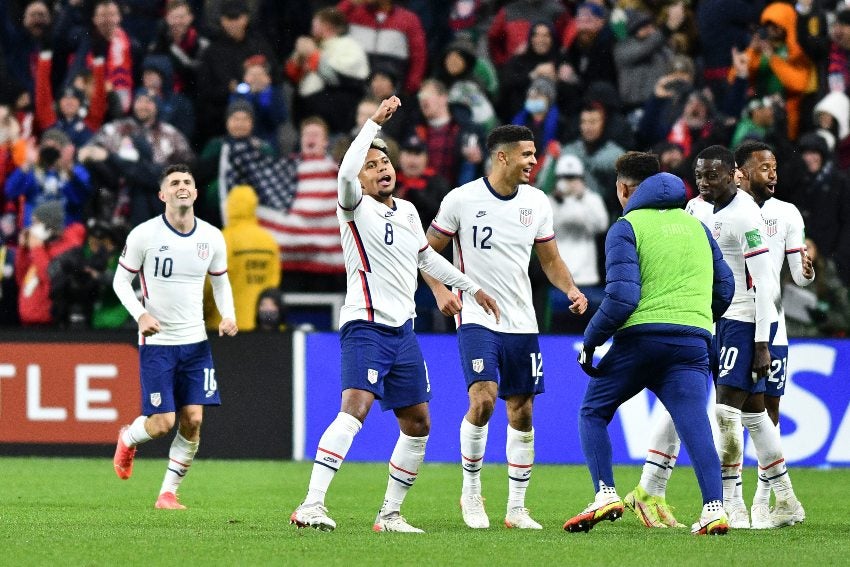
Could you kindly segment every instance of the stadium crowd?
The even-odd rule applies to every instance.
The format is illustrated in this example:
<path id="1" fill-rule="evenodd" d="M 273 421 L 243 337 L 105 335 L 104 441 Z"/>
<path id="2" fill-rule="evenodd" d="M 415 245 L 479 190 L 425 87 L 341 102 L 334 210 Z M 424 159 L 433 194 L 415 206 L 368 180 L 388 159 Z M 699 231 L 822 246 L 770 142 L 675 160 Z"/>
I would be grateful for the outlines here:
<path id="1" fill-rule="evenodd" d="M 487 172 L 486 134 L 499 124 L 526 125 L 534 132 L 538 159 L 531 182 L 551 197 L 559 250 L 592 307 L 582 319 L 568 314 L 564 294 L 552 288 L 537 263 L 530 268 L 538 316 L 544 332 L 580 332 L 605 293 L 601 238 L 622 211 L 616 197 L 614 162 L 626 150 L 654 151 L 666 171 L 680 176 L 694 197 L 693 159 L 714 143 L 733 147 L 752 138 L 772 145 L 780 167 L 776 196 L 797 205 L 805 220 L 808 250 L 819 276 L 813 288 L 787 294 L 789 335 L 845 336 L 850 326 L 850 33 L 850 9 L 841 1 L 766 2 L 762 0 L 453 0 L 359 0 L 292 2 L 269 0 L 0 0 L 3 16 L 0 51 L 0 326 L 136 327 L 111 290 L 112 275 L 129 229 L 163 210 L 156 189 L 160 172 L 172 163 L 190 163 L 199 186 L 198 217 L 231 230 L 227 245 L 260 252 L 231 275 L 240 328 L 279 329 L 281 306 L 273 287 L 286 291 L 343 292 L 345 273 L 336 209 L 338 165 L 353 136 L 387 96 L 399 95 L 402 105 L 382 133 L 398 171 L 397 195 L 414 203 L 427 227 L 449 190 Z M 436 304 L 425 286 L 418 298 L 422 329 L 441 328 Z"/>

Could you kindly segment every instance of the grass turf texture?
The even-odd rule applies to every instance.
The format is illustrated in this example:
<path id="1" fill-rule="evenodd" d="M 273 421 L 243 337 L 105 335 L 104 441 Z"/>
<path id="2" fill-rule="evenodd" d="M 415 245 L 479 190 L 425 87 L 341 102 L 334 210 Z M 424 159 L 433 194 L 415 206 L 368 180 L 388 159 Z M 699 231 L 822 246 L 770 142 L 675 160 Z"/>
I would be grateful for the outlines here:
<path id="1" fill-rule="evenodd" d="M 483 484 L 492 528 L 472 531 L 463 524 L 458 506 L 461 475 L 459 465 L 425 464 L 402 510 L 409 521 L 427 534 L 372 534 L 371 526 L 386 488 L 387 465 L 346 463 L 333 483 L 326 503 L 338 526 L 332 534 L 288 525 L 289 516 L 305 493 L 312 463 L 196 460 L 180 492 L 189 511 L 154 510 L 166 459 L 138 458 L 131 480 L 117 480 L 107 459 L 1 458 L 0 463 L 0 544 L 3 565 L 198 565 L 293 565 L 532 565 L 775 565 L 846 564 L 850 530 L 845 509 L 850 470 L 791 469 L 795 488 L 808 513 L 805 524 L 779 530 L 735 530 L 725 537 L 693 537 L 686 529 L 651 530 L 643 527 L 630 512 L 614 523 L 603 522 L 588 533 L 570 534 L 561 530 L 564 521 L 584 508 L 593 495 L 585 467 L 536 465 L 527 499 L 533 517 L 545 526 L 542 531 L 507 530 L 503 525 L 507 488 L 505 465 L 491 464 L 484 467 Z M 679 520 L 690 525 L 702 509 L 695 479 L 689 467 L 675 470 L 668 495 Z M 615 472 L 621 497 L 635 485 L 641 474 L 638 467 L 619 467 Z M 754 469 L 745 470 L 745 499 L 750 502 L 755 482 Z"/>

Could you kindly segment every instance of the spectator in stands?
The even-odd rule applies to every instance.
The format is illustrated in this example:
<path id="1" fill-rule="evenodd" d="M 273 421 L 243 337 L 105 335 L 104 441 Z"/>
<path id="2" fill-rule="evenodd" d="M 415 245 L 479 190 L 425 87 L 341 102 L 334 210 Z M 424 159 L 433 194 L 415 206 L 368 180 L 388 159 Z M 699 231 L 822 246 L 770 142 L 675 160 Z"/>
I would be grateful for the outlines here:
<path id="1" fill-rule="evenodd" d="M 675 56 L 671 61 L 668 73 L 659 78 L 655 83 L 653 93 L 644 106 L 641 118 L 637 125 L 636 134 L 639 145 L 651 146 L 665 139 L 674 123 L 681 113 L 689 96 L 694 88 L 695 75 L 693 62 L 685 56 Z M 733 115 L 741 110 L 732 111 Z"/>
<path id="2" fill-rule="evenodd" d="M 501 87 L 497 104 L 498 114 L 503 121 L 508 121 L 523 107 L 525 94 L 532 81 L 539 78 L 546 78 L 553 81 L 557 81 L 558 53 L 558 47 L 556 42 L 554 26 L 550 23 L 538 21 L 530 26 L 526 42 L 527 48 L 522 52 L 511 56 L 504 65 L 500 67 L 499 83 Z"/>
<path id="3" fill-rule="evenodd" d="M 830 91 L 842 91 L 850 96 L 850 9 L 845 9 L 837 13 L 832 35 L 832 40 L 828 60 L 828 78 Z"/>
<path id="4" fill-rule="evenodd" d="M 428 163 L 427 147 L 424 141 L 414 134 L 403 140 L 400 145 L 399 167 L 396 171 L 396 188 L 395 195 L 412 203 L 416 207 L 425 230 L 436 216 L 443 198 L 452 188 L 446 179 L 439 175 Z"/>
<path id="5" fill-rule="evenodd" d="M 251 187 L 246 185 L 240 185 L 232 188 L 227 197 L 226 206 L 226 225 L 222 232 L 227 248 L 227 266 L 233 294 L 236 318 L 242 332 L 255 329 L 257 304 L 262 291 L 268 288 L 277 288 L 280 282 L 279 248 L 274 236 L 265 229 L 259 226 L 256 214 L 258 203 L 258 196 Z M 221 318 L 215 306 L 211 287 L 208 282 L 205 289 L 204 316 L 207 329 L 217 329 Z"/>
<path id="6" fill-rule="evenodd" d="M 268 288 L 261 293 L 257 302 L 255 318 L 256 322 L 255 331 L 260 332 L 279 332 L 284 328 L 285 318 L 285 310 L 282 301 L 280 289 L 274 288 Z"/>
<path id="7" fill-rule="evenodd" d="M 226 0 L 221 6 L 221 14 L 219 20 L 222 30 L 221 35 L 213 40 L 207 50 L 203 53 L 198 71 L 198 83 L 203 90 L 203 95 L 198 97 L 196 110 L 198 115 L 199 134 L 204 139 L 221 134 L 224 130 L 223 118 L 230 95 L 243 79 L 244 71 L 243 63 L 250 57 L 256 55 L 264 55 L 271 69 L 276 68 L 277 60 L 271 47 L 261 34 L 249 30 L 250 10 L 244 0 Z"/>
<path id="8" fill-rule="evenodd" d="M 597 3 L 585 2 L 578 7 L 576 14 L 576 33 L 574 41 L 564 50 L 558 72 L 560 80 L 572 84 L 578 84 L 584 87 L 596 81 L 603 81 L 617 86 L 616 68 L 613 57 L 614 38 L 607 24 L 608 20 L 607 10 Z"/>
<path id="9" fill-rule="evenodd" d="M 637 9 L 629 12 L 627 30 L 629 35 L 614 46 L 613 55 L 617 70 L 620 98 L 626 112 L 640 108 L 652 95 L 656 81 L 667 72 L 672 54 L 666 44 L 666 37 L 656 25 L 650 13 Z"/>
<path id="10" fill-rule="evenodd" d="M 839 169 L 846 171 L 850 166 L 850 98 L 842 91 L 833 91 L 828 94 L 814 106 L 814 124 L 817 129 L 817 133 L 826 139 L 829 149 L 833 151 L 836 159 L 836 164 Z"/>
<path id="11" fill-rule="evenodd" d="M 525 52 L 528 48 L 528 42 L 529 31 L 535 21 L 540 21 L 562 30 L 568 16 L 565 10 L 563 3 L 556 0 L 512 0 L 498 10 L 488 30 L 488 43 L 490 56 L 495 66 L 502 66 L 512 57 Z"/>
<path id="12" fill-rule="evenodd" d="M 342 12 L 335 8 L 326 8 L 317 12 L 313 18 L 311 35 L 299 37 L 296 41 L 295 48 L 286 63 L 286 74 L 296 87 L 296 96 L 294 102 L 294 114 L 297 121 L 309 116 L 321 116 L 328 124 L 331 132 L 348 132 L 354 125 L 354 110 L 357 102 L 361 99 L 369 73 L 369 63 L 366 53 L 359 43 L 348 34 L 348 24 Z"/>
<path id="13" fill-rule="evenodd" d="M 104 60 L 100 57 L 93 59 L 93 72 L 94 90 L 90 103 L 86 105 L 86 98 L 84 92 L 72 86 L 65 87 L 62 91 L 57 104 L 54 99 L 51 81 L 52 53 L 44 50 L 39 56 L 36 75 L 35 104 L 35 116 L 37 129 L 42 132 L 54 128 L 61 130 L 70 138 L 71 143 L 78 147 L 84 146 L 103 123 L 107 105 Z"/>
<path id="14" fill-rule="evenodd" d="M 42 203 L 34 209 L 32 217 L 33 221 L 32 225 L 20 234 L 15 262 L 15 276 L 19 291 L 18 306 L 21 323 L 26 326 L 39 325 L 50 325 L 54 323 L 52 311 L 51 288 L 48 267 L 51 260 L 66 251 L 82 244 L 85 237 L 85 227 L 75 222 L 66 227 L 62 204 L 55 201 Z"/>
<path id="15" fill-rule="evenodd" d="M 360 115 L 362 119 L 355 118 L 355 124 L 350 131 L 352 141 L 363 124 L 373 113 L 380 101 L 393 96 L 397 96 L 402 100 L 402 104 L 393 115 L 393 119 L 384 124 L 379 134 L 383 139 L 390 138 L 396 140 L 400 140 L 409 135 L 415 124 L 414 117 L 417 113 L 416 102 L 410 97 L 405 96 L 399 92 L 399 77 L 387 66 L 382 66 L 373 69 L 368 83 L 367 98 L 376 101 L 376 105 L 369 114 L 364 113 Z M 347 145 L 339 156 L 346 150 Z"/>
<path id="16" fill-rule="evenodd" d="M 37 153 L 30 153 L 22 166 L 11 174 L 5 183 L 5 195 L 8 202 L 17 202 L 20 206 L 19 212 L 20 226 L 30 227 L 33 210 L 43 203 L 56 201 L 63 210 L 63 218 L 77 222 L 82 220 L 83 208 L 91 192 L 90 176 L 87 170 L 74 160 L 75 150 L 67 135 L 60 130 L 49 130 L 43 134 Z"/>
<path id="17" fill-rule="evenodd" d="M 431 166 L 454 186 L 458 186 L 476 178 L 483 161 L 484 154 L 482 133 L 471 124 L 459 122 L 450 110 L 448 102 L 448 93 L 444 85 L 439 80 L 429 79 L 424 81 L 417 97 L 424 122 L 415 127 L 415 132 L 427 145 Z"/>
<path id="18" fill-rule="evenodd" d="M 263 55 L 255 55 L 248 58 L 244 63 L 244 74 L 242 80 L 230 97 L 230 102 L 242 99 L 252 105 L 254 112 L 254 134 L 277 150 L 278 146 L 278 130 L 285 122 L 287 118 L 287 107 L 282 88 L 272 84 L 271 69 L 268 62 Z"/>
<path id="19" fill-rule="evenodd" d="M 703 93 L 699 91 L 693 91 L 688 95 L 681 113 L 674 122 L 667 135 L 667 140 L 681 146 L 685 153 L 686 158 L 691 158 L 710 145 L 725 143 L 729 138 L 728 129 L 718 116 L 710 99 Z"/>
<path id="20" fill-rule="evenodd" d="M 313 117 L 304 120 L 300 127 L 300 153 L 287 160 L 296 166 L 296 180 L 295 191 L 289 211 L 261 206 L 258 210 L 259 223 L 273 233 L 280 247 L 283 274 L 281 288 L 286 291 L 340 292 L 345 289 L 345 265 L 339 233 L 339 223 L 336 216 L 337 204 L 337 163 L 329 154 L 329 134 L 327 125 L 321 118 Z"/>
<path id="21" fill-rule="evenodd" d="M 27 140 L 21 137 L 21 128 L 8 105 L 0 104 L 0 186 L 4 187 L 9 175 L 25 163 L 29 152 Z M 4 191 L 0 195 L 0 216 L 14 211 L 14 202 L 8 202 L 9 210 L 8 209 Z"/>
<path id="22" fill-rule="evenodd" d="M 48 2 L 43 0 L 34 0 L 27 2 L 20 25 L 12 20 L 12 13 L 11 6 L 7 6 L 7 2 L 2 3 L 7 10 L 2 14 L 3 24 L 0 36 L 0 41 L 10 79 L 29 92 L 34 93 L 34 80 L 36 72 L 36 64 L 39 52 L 49 47 L 52 41 L 52 33 L 53 17 Z"/>
<path id="23" fill-rule="evenodd" d="M 427 48 L 425 35 L 419 18 L 414 12 L 396 5 L 393 0 L 343 0 L 336 6 L 345 16 L 350 26 L 351 36 L 359 42 L 368 55 L 371 69 L 386 65 L 391 67 L 397 76 L 402 77 L 402 90 L 408 94 L 415 94 L 419 89 L 427 68 Z"/>
<path id="24" fill-rule="evenodd" d="M 198 93 L 197 74 L 204 53 L 210 44 L 210 40 L 202 34 L 194 24 L 194 14 L 188 0 L 169 0 L 166 5 L 165 16 L 160 23 L 155 38 L 147 50 L 152 54 L 169 56 L 174 72 L 174 92 L 186 94 L 190 99 L 195 99 Z"/>
<path id="25" fill-rule="evenodd" d="M 572 155 L 577 157 L 583 165 L 584 182 L 588 189 L 601 195 L 612 218 L 618 217 L 622 209 L 616 195 L 614 163 L 624 150 L 604 135 L 606 115 L 603 106 L 598 103 L 592 103 L 583 108 L 580 115 L 580 135 L 577 139 L 565 145 L 560 152 L 562 156 Z"/>
<path id="26" fill-rule="evenodd" d="M 479 58 L 475 52 L 475 46 L 465 39 L 459 39 L 452 42 L 443 53 L 435 76 L 447 86 L 449 105 L 463 105 L 470 113 L 470 120 L 482 129 L 485 134 L 498 124 L 495 111 L 489 97 L 497 91 L 497 83 L 495 70 L 485 58 Z"/>
<path id="27" fill-rule="evenodd" d="M 559 145 L 561 136 L 565 130 L 566 122 L 555 103 L 556 99 L 555 83 L 543 77 L 533 80 L 527 91 L 524 107 L 510 122 L 515 125 L 526 126 L 533 132 L 536 150 L 537 163 L 533 168 L 529 183 L 534 183 L 539 168 L 543 166 L 544 162 L 543 156 L 547 153 L 553 151 L 549 148 L 551 144 Z"/>
<path id="28" fill-rule="evenodd" d="M 92 69 L 96 58 L 104 57 L 106 69 L 105 77 L 113 92 L 117 93 L 121 101 L 122 108 L 125 113 L 130 112 L 133 90 L 133 68 L 131 39 L 121 26 L 121 10 L 116 0 L 98 0 L 95 4 L 91 20 L 92 26 L 90 33 L 83 36 L 74 56 L 74 62 L 68 72 L 73 78 L 82 68 Z"/>
<path id="29" fill-rule="evenodd" d="M 157 93 L 161 101 L 159 108 L 159 120 L 171 124 L 189 140 L 193 140 L 196 119 L 194 105 L 188 97 L 177 90 L 174 83 L 174 73 L 171 61 L 166 55 L 147 55 L 142 64 L 142 87 L 150 91 Z"/>

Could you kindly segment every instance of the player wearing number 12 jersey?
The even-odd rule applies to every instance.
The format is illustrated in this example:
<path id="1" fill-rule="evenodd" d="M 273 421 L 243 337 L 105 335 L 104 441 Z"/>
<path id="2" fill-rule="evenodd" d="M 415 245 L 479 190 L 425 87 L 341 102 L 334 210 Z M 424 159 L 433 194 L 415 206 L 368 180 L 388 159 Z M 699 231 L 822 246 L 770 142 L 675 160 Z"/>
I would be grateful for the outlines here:
<path id="1" fill-rule="evenodd" d="M 524 503 L 534 458 L 534 430 L 532 424 L 532 408 L 535 395 L 544 391 L 542 359 L 528 273 L 531 250 L 535 249 L 547 278 L 572 301 L 571 312 L 582 314 L 588 302 L 576 286 L 555 242 L 551 207 L 547 197 L 539 190 L 527 184 L 532 167 L 536 164 L 533 134 L 527 127 L 508 125 L 496 128 L 488 135 L 487 144 L 492 162 L 491 174 L 455 189 L 446 196 L 428 231 L 428 242 L 440 252 L 453 240 L 455 264 L 460 270 L 488 283 L 502 310 L 502 320 L 498 325 L 471 301 L 462 302 L 464 291 L 455 287 L 455 295 L 426 277 L 444 314 L 456 316 L 461 362 L 468 389 L 469 409 L 460 426 L 460 440 L 463 483 L 460 504 L 465 523 L 472 528 L 489 528 L 489 520 L 485 512 L 480 479 L 488 432 L 488 423 L 493 411 L 497 395 L 505 400 L 508 419 L 506 450 L 508 465 L 509 492 L 505 525 L 510 528 L 540 529 L 541 525 L 531 518 Z"/>
<path id="2" fill-rule="evenodd" d="M 169 462 L 156 507 L 162 509 L 185 509 L 177 500 L 176 490 L 187 473 L 197 452 L 204 405 L 220 405 L 217 381 L 203 320 L 203 292 L 205 277 L 210 276 L 216 305 L 222 317 L 218 334 L 231 336 L 237 333 L 231 287 L 227 275 L 227 254 L 223 236 L 218 229 L 194 216 L 193 205 L 198 195 L 194 179 L 187 166 L 176 164 L 166 168 L 160 181 L 159 197 L 165 204 L 165 213 L 134 228 L 129 235 L 115 274 L 113 288 L 124 306 L 138 323 L 140 344 L 140 368 L 143 412 L 135 421 L 120 431 L 113 463 L 117 475 L 122 479 L 130 478 L 137 445 L 166 435 L 178 420 L 178 430 L 169 452 Z M 137 274 L 141 278 L 142 302 L 137 299 L 131 285 Z"/>

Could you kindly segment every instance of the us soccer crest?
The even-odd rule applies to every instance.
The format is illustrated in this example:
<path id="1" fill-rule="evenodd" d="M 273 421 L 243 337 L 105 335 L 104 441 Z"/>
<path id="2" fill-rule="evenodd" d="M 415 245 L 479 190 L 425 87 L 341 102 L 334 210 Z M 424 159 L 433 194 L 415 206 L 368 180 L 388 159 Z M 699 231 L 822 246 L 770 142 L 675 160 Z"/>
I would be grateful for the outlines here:
<path id="1" fill-rule="evenodd" d="M 368 369 L 367 374 L 367 379 L 370 384 L 374 384 L 377 382 L 378 378 L 378 371 L 374 369 Z"/>
<path id="2" fill-rule="evenodd" d="M 473 359 L 472 362 L 472 367 L 473 371 L 477 373 L 481 373 L 483 371 L 484 367 L 484 362 L 482 358 L 477 358 L 479 359 Z"/>
<path id="3" fill-rule="evenodd" d="M 197 252 L 200 259 L 205 260 L 209 257 L 209 243 L 197 243 Z"/>
<path id="4" fill-rule="evenodd" d="M 529 208 L 519 208 L 520 218 L 520 223 L 524 226 L 530 226 L 533 220 L 533 209 Z"/>
<path id="5" fill-rule="evenodd" d="M 161 404 L 161 394 L 160 392 L 150 393 L 150 401 L 151 405 L 155 407 L 159 407 Z"/>
<path id="6" fill-rule="evenodd" d="M 720 222 L 715 222 L 713 231 L 712 232 L 712 236 L 716 241 L 719 237 L 722 225 L 722 223 Z"/>
<path id="7" fill-rule="evenodd" d="M 777 234 L 778 228 L 778 219 L 764 219 L 764 223 L 766 228 L 766 232 L 767 236 L 773 236 Z"/>

